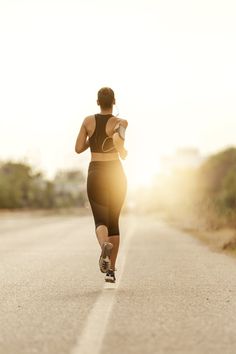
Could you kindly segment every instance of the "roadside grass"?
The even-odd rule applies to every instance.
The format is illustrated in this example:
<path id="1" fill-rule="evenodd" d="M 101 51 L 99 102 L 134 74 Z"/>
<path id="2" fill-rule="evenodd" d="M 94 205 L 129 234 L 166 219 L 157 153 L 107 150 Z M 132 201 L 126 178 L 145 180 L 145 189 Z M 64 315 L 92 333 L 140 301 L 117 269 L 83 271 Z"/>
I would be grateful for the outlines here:
<path id="1" fill-rule="evenodd" d="M 72 207 L 74 208 L 64 208 L 44 209 L 16 209 L 12 210 L 6 209 L 0 209 L 0 218 L 5 217 L 12 217 L 10 216 L 19 217 L 23 216 L 28 217 L 37 217 L 58 216 L 79 216 L 88 215 L 90 212 L 89 208 L 79 208 Z"/>
<path id="2" fill-rule="evenodd" d="M 197 217 L 190 212 L 183 211 L 179 211 L 171 214 L 166 214 L 164 219 L 169 223 L 174 226 L 195 237 L 205 244 L 211 249 L 216 252 L 222 252 L 231 256 L 236 257 L 236 227 L 228 226 L 224 226 L 228 223 L 223 223 L 222 220 L 217 219 L 213 214 L 207 213 L 204 219 L 201 217 Z"/>
<path id="3" fill-rule="evenodd" d="M 209 230 L 198 230 L 186 227 L 183 228 L 183 230 L 186 231 L 204 243 L 208 245 L 212 250 L 221 252 L 225 253 L 234 257 L 236 257 L 236 230 L 231 228 L 224 228 L 217 230 L 207 231 Z"/>

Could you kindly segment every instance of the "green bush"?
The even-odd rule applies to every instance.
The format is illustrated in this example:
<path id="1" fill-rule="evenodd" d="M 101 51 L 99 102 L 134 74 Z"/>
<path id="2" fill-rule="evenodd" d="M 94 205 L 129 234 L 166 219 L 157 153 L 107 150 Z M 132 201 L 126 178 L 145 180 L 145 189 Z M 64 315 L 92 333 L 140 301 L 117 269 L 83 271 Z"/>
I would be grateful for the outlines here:
<path id="1" fill-rule="evenodd" d="M 21 208 L 56 208 L 65 207 L 84 206 L 86 202 L 86 192 L 84 184 L 85 180 L 83 173 L 79 170 L 73 171 L 62 171 L 58 173 L 53 181 L 46 180 L 40 172 L 33 172 L 32 168 L 29 164 L 21 163 L 5 162 L 0 165 L 0 208 L 12 209 Z"/>

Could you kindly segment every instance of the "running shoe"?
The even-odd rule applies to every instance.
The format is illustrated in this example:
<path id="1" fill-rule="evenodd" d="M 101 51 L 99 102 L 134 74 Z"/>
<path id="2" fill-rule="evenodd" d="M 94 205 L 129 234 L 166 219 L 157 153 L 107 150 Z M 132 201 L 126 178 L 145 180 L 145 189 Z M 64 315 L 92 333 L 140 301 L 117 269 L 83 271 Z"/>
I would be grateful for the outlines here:
<path id="1" fill-rule="evenodd" d="M 115 283 L 116 280 L 115 276 L 115 272 L 112 270 L 110 268 L 106 274 L 105 278 L 105 282 L 114 283 Z"/>
<path id="2" fill-rule="evenodd" d="M 99 266 L 102 273 L 107 273 L 111 265 L 110 257 L 112 248 L 113 248 L 113 244 L 109 242 L 104 242 L 102 246 L 102 249 L 101 254 L 99 260 Z"/>

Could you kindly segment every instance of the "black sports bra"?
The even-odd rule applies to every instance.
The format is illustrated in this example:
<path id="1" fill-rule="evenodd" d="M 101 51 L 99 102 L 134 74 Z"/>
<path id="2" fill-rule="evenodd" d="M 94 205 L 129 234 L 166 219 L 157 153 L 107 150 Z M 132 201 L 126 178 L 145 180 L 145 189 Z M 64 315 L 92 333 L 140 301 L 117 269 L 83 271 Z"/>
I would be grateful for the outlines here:
<path id="1" fill-rule="evenodd" d="M 116 152 L 116 150 L 114 146 L 112 138 L 108 136 L 105 129 L 106 129 L 106 125 L 108 121 L 113 115 L 111 114 L 104 115 L 100 114 L 95 114 L 95 124 L 96 122 L 95 130 L 92 135 L 89 139 L 90 148 L 91 152 L 103 153 Z"/>

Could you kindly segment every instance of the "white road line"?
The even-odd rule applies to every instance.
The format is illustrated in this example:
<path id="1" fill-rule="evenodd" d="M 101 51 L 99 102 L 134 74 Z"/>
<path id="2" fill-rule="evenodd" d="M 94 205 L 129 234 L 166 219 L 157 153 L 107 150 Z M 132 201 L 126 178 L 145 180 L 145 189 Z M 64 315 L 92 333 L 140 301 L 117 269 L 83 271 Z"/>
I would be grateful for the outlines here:
<path id="1" fill-rule="evenodd" d="M 117 283 L 108 286 L 104 286 L 104 289 L 102 293 L 98 298 L 90 312 L 84 330 L 81 335 L 78 339 L 76 346 L 72 350 L 71 354 L 99 354 L 100 352 L 109 318 L 113 305 L 116 293 L 115 290 L 118 287 L 120 279 L 123 274 L 127 251 L 129 242 L 134 232 L 134 223 L 133 220 L 124 239 L 123 244 L 119 251 L 119 267 L 117 271 Z"/>

